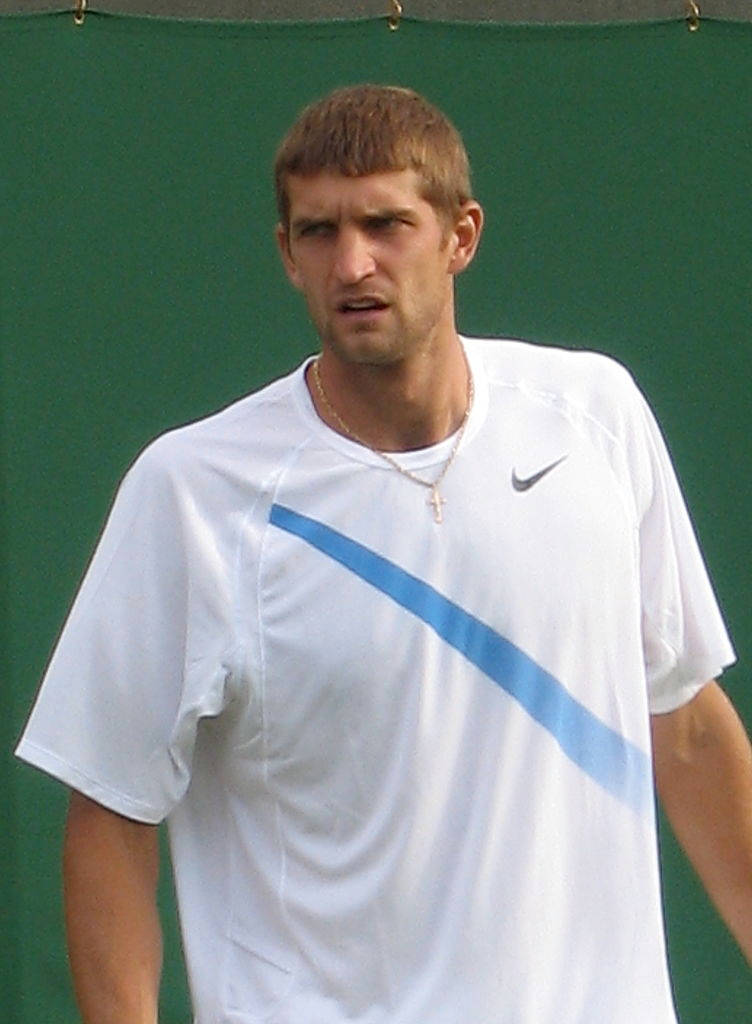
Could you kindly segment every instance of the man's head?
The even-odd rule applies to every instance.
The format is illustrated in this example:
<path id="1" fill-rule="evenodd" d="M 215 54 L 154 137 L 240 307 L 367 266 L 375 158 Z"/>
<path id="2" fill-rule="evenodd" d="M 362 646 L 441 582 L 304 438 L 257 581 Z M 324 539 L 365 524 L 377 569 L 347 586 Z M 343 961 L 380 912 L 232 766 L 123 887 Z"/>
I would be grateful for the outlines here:
<path id="1" fill-rule="evenodd" d="M 366 85 L 340 90 L 305 110 L 284 140 L 277 155 L 276 172 L 280 218 L 276 234 L 281 257 L 291 283 L 302 292 L 328 359 L 381 365 L 406 360 L 409 355 L 455 345 L 454 278 L 468 266 L 477 248 L 483 221 L 482 209 L 469 195 L 468 161 L 459 135 L 447 119 L 417 94 L 400 88 Z"/>
<path id="2" fill-rule="evenodd" d="M 422 195 L 449 224 L 456 219 L 462 206 L 471 196 L 468 158 L 459 133 L 443 113 L 414 91 L 400 87 L 363 84 L 340 89 L 304 109 L 281 143 L 275 162 L 275 184 L 280 223 L 287 229 L 289 220 L 288 176 L 311 177 L 323 172 L 359 177 L 381 172 L 411 170 L 418 174 Z"/>

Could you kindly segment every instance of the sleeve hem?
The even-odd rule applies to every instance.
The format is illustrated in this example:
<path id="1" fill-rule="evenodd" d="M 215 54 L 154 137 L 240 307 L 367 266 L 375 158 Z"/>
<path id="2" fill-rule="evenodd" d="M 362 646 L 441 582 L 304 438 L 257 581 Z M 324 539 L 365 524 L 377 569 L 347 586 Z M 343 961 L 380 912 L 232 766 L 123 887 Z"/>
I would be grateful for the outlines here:
<path id="1" fill-rule="evenodd" d="M 73 765 L 23 737 L 15 749 L 15 755 L 20 759 L 44 772 L 58 781 L 81 793 L 110 810 L 125 817 L 146 824 L 159 824 L 166 816 L 167 812 L 156 808 L 93 779 Z"/>
<path id="2" fill-rule="evenodd" d="M 668 693 L 659 694 L 650 700 L 649 708 L 650 714 L 665 714 L 678 709 L 688 703 L 710 682 L 720 677 L 724 670 L 735 663 L 736 657 L 732 651 L 714 659 L 709 659 L 704 663 L 694 669 L 691 677 L 682 682 Z"/>

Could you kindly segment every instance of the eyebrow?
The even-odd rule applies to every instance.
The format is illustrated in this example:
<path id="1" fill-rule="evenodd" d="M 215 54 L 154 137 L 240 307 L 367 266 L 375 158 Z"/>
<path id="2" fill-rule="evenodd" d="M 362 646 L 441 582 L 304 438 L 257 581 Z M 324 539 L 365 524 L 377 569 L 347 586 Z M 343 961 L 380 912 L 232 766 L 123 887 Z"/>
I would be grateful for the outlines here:
<path id="1" fill-rule="evenodd" d="M 415 216 L 415 210 L 410 207 L 381 207 L 366 211 L 359 220 L 365 222 L 377 220 L 397 219 L 398 220 L 412 220 Z"/>
<path id="2" fill-rule="evenodd" d="M 411 207 L 397 207 L 385 206 L 368 209 L 355 219 L 360 223 L 376 220 L 395 218 L 412 220 L 415 216 L 415 210 Z M 297 235 L 311 226 L 317 226 L 321 224 L 337 224 L 336 220 L 323 215 L 319 217 L 313 216 L 303 216 L 295 218 L 291 221 L 290 228 L 291 232 Z"/>
<path id="3" fill-rule="evenodd" d="M 388 207 L 376 208 L 369 211 L 364 215 L 366 219 L 375 218 L 398 217 L 396 218 L 413 216 L 415 211 L 412 207 Z"/>

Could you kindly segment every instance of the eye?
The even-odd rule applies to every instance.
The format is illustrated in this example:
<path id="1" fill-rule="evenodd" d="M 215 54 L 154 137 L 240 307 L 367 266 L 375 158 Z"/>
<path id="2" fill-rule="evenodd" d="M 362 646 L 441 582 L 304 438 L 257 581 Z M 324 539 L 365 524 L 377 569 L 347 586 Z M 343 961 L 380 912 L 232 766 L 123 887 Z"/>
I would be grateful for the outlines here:
<path id="1" fill-rule="evenodd" d="M 367 223 L 368 230 L 376 232 L 386 231 L 398 226 L 399 220 L 396 215 L 386 214 L 368 218 Z"/>
<path id="2" fill-rule="evenodd" d="M 306 238 L 323 238 L 331 236 L 335 230 L 333 222 L 323 221 L 311 222 L 303 226 L 299 231 L 299 237 Z"/>

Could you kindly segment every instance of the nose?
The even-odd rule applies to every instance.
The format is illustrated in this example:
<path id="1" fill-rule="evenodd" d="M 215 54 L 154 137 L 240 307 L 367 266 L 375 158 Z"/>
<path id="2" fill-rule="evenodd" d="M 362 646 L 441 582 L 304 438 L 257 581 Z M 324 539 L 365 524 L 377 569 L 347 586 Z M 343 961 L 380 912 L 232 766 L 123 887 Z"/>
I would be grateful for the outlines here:
<path id="1" fill-rule="evenodd" d="M 345 227 L 338 234 L 333 270 L 340 284 L 349 285 L 357 283 L 373 273 L 375 269 L 375 262 L 368 239 L 361 231 L 351 227 Z"/>

